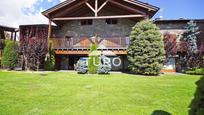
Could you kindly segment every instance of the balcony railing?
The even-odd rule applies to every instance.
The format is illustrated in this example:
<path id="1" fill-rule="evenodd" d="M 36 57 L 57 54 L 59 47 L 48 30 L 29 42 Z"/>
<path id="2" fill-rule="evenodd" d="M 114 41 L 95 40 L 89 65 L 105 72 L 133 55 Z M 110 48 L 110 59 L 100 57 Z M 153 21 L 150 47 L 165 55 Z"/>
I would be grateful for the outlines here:
<path id="1" fill-rule="evenodd" d="M 70 49 L 68 50 L 77 49 L 89 49 L 92 43 L 93 43 L 97 40 L 94 38 L 88 38 L 82 37 L 84 38 L 52 38 L 53 44 L 54 49 Z M 127 48 L 129 44 L 129 39 L 128 37 L 124 38 L 126 37 L 113 37 L 109 38 L 101 38 L 97 39 L 98 45 L 99 43 L 99 48 L 97 49 L 127 49 Z"/>
<path id="2" fill-rule="evenodd" d="M 53 47 L 54 49 L 65 50 L 76 50 L 81 49 L 88 50 L 90 48 L 91 44 L 95 42 L 95 39 L 83 37 L 84 38 L 52 38 L 53 43 Z M 122 49 L 126 50 L 130 43 L 130 42 L 128 37 L 112 37 L 110 38 L 102 38 L 98 39 L 99 48 L 97 49 L 109 50 Z M 176 44 L 177 45 L 175 50 L 177 51 L 175 52 L 187 52 L 187 43 L 183 41 L 181 41 Z M 198 51 L 200 52 L 204 52 L 204 42 L 200 42 L 196 45 L 198 46 Z M 0 45 L 1 47 L 1 43 Z"/>

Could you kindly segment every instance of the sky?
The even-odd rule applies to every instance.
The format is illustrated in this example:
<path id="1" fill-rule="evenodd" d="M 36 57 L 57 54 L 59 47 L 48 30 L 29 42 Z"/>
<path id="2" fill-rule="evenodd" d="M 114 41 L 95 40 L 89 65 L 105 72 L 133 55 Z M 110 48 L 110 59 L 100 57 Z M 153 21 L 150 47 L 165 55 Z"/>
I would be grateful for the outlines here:
<path id="1" fill-rule="evenodd" d="M 204 0 L 142 0 L 140 1 L 146 2 L 152 5 L 154 5 L 160 8 L 160 11 L 152 18 L 157 18 L 161 16 L 165 19 L 177 19 L 181 18 L 194 19 L 204 19 Z"/>
<path id="2" fill-rule="evenodd" d="M 1 0 L 0 5 L 0 25 L 10 26 L 14 27 L 18 27 L 19 25 L 32 24 L 47 24 L 48 20 L 41 14 L 41 12 L 47 9 L 64 1 L 65 0 Z M 204 19 L 204 0 L 141 0 L 141 1 L 160 7 L 160 11 L 152 18 L 154 19 L 159 17 L 163 17 L 165 19 L 177 19 L 181 18 L 196 19 Z"/>

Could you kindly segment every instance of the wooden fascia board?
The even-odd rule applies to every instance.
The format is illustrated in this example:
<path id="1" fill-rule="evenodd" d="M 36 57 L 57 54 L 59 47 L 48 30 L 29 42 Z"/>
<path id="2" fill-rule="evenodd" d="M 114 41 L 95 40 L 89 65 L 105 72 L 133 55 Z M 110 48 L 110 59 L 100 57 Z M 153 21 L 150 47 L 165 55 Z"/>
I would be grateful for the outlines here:
<path id="1" fill-rule="evenodd" d="M 128 0 L 123 0 L 123 1 L 136 5 L 150 10 L 157 11 L 158 11 L 159 8 L 154 6 L 143 3 L 144 2 L 138 3 L 138 1 Z"/>
<path id="2" fill-rule="evenodd" d="M 130 11 L 136 12 L 141 14 L 146 15 L 146 13 L 141 11 L 134 8 L 129 7 L 119 3 L 119 2 L 114 1 L 110 1 L 110 3 L 117 5 Z"/>
<path id="3" fill-rule="evenodd" d="M 54 18 L 51 20 L 56 21 L 71 20 L 76 20 L 91 19 L 104 19 L 113 18 L 111 19 L 116 18 L 143 18 L 146 16 L 142 15 L 118 15 L 114 16 L 101 16 L 93 17 L 95 16 L 91 17 L 75 17 L 61 18 Z"/>

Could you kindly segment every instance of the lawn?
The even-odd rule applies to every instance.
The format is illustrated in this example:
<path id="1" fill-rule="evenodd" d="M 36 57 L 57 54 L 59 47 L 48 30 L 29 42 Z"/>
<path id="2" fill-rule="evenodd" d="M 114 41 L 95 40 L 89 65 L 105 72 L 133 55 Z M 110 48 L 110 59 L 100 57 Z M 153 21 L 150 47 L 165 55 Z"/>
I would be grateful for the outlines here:
<path id="1" fill-rule="evenodd" d="M 199 80 L 201 76 L 179 75 L 164 75 L 157 77 L 147 77 L 125 74 L 97 75 L 79 75 L 75 73 L 57 72 L 53 72 L 45 74 L 22 72 L 0 72 L 0 115 L 39 115 L 43 114 L 50 115 L 59 115 L 63 114 L 76 115 L 114 115 L 150 115 L 157 110 L 162 110 L 170 113 L 174 115 L 187 115 L 188 111 L 188 107 L 194 94 L 196 87 L 195 82 Z"/>

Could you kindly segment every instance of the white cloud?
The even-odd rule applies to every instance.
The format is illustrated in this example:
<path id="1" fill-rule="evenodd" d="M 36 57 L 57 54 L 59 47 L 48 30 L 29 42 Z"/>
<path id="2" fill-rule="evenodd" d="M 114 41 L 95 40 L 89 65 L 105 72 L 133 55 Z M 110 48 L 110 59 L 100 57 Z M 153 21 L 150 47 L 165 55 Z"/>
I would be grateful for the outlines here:
<path id="1" fill-rule="evenodd" d="M 164 18 L 164 8 L 161 8 L 159 11 L 159 18 Z"/>
<path id="2" fill-rule="evenodd" d="M 19 25 L 32 24 L 46 24 L 48 23 L 47 19 L 40 13 L 45 9 L 41 8 L 36 9 L 35 5 L 38 4 L 44 0 L 1 0 L 0 9 L 0 25 L 4 25 L 18 27 Z M 48 0 L 50 1 L 52 0 Z"/>
<path id="3" fill-rule="evenodd" d="M 46 0 L 49 2 L 53 2 L 53 0 Z"/>
<path id="4" fill-rule="evenodd" d="M 63 2 L 67 0 L 65 0 L 60 0 L 60 2 Z"/>

